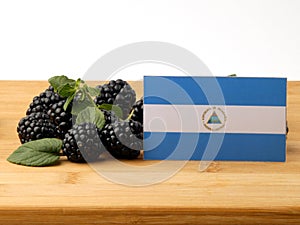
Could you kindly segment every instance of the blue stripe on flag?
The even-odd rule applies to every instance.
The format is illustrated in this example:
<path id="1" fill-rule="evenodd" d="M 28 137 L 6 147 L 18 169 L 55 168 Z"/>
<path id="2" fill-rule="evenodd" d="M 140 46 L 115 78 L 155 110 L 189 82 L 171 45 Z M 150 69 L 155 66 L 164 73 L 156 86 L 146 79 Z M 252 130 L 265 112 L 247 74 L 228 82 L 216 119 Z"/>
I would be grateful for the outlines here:
<path id="1" fill-rule="evenodd" d="M 144 132 L 144 149 L 148 150 L 144 152 L 144 159 L 159 160 L 164 160 L 167 158 L 171 160 L 216 160 L 239 161 L 264 161 L 285 162 L 285 151 L 282 150 L 286 148 L 286 135 L 276 134 L 236 134 L 228 133 L 224 134 L 212 133 L 183 133 L 169 132 L 165 133 L 155 132 Z M 215 158 L 210 158 L 210 154 L 205 154 L 208 158 L 201 159 L 208 143 L 210 135 L 214 135 L 217 139 L 221 134 L 224 138 L 221 147 Z M 178 152 L 172 156 L 170 156 L 176 148 L 178 146 Z M 195 148 L 192 148 L 193 143 L 195 143 Z M 216 150 L 213 148 L 212 153 Z"/>
<path id="2" fill-rule="evenodd" d="M 203 105 L 234 105 L 257 106 L 286 106 L 286 78 L 257 78 L 235 77 L 179 77 L 157 76 L 144 76 L 144 104 L 167 104 L 186 105 L 190 104 Z M 221 94 L 223 94 L 224 98 L 217 97 Z M 207 94 L 209 97 L 209 102 L 206 96 Z M 220 89 L 216 88 L 219 84 Z"/>

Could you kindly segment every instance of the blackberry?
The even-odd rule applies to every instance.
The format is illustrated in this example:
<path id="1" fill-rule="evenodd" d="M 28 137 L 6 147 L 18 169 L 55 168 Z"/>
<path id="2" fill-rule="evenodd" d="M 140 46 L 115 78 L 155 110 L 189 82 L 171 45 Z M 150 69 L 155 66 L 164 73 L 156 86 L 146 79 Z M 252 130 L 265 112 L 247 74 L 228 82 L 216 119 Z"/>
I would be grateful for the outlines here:
<path id="1" fill-rule="evenodd" d="M 104 104 L 104 103 L 116 105 L 122 109 L 123 115 L 122 119 L 123 119 L 127 118 L 130 112 L 131 108 L 135 101 L 136 100 L 136 96 L 135 92 L 127 82 L 120 79 L 116 80 L 112 80 L 102 86 L 100 85 L 96 87 L 100 89 L 100 95 L 95 98 L 94 102 L 98 105 Z"/>
<path id="2" fill-rule="evenodd" d="M 27 110 L 26 115 L 30 115 L 31 113 L 42 112 L 47 113 L 47 112 L 51 106 L 53 104 L 63 99 L 63 98 L 58 95 L 58 94 L 54 92 L 54 90 L 52 86 L 49 86 L 44 92 L 40 93 L 40 95 L 34 97 L 32 102 L 30 104 L 28 109 Z"/>
<path id="3" fill-rule="evenodd" d="M 100 155 L 103 151 L 103 147 L 99 137 L 98 130 L 94 124 L 90 123 L 84 123 L 79 125 L 75 124 L 72 129 L 67 132 L 63 140 L 63 144 L 62 148 L 63 152 L 67 157 L 69 161 L 81 163 L 88 161 L 94 161 L 98 159 Z"/>
<path id="4" fill-rule="evenodd" d="M 55 131 L 55 127 L 51 122 L 48 115 L 42 112 L 36 112 L 38 113 L 33 113 L 21 119 L 18 124 L 17 130 L 19 138 L 22 144 L 31 141 L 44 138 L 49 138 L 56 137 Z"/>
<path id="5" fill-rule="evenodd" d="M 132 159 L 136 158 L 140 155 L 140 151 L 143 147 L 142 140 L 143 136 L 142 127 L 140 123 L 135 121 L 129 120 L 131 121 L 117 121 L 113 123 L 105 125 L 101 131 L 100 136 L 102 142 L 106 149 L 110 154 L 116 158 L 125 159 Z"/>
<path id="6" fill-rule="evenodd" d="M 113 111 L 101 110 L 103 112 L 105 121 L 105 124 L 110 124 L 115 122 L 118 121 L 118 118 Z"/>
<path id="7" fill-rule="evenodd" d="M 143 147 L 142 145 L 143 143 L 142 144 L 143 136 L 143 124 L 137 121 L 131 120 L 130 119 L 129 124 L 130 128 L 132 133 L 139 139 L 141 140 L 140 143 L 141 144 L 140 149 L 144 148 Z"/>
<path id="8" fill-rule="evenodd" d="M 140 122 L 142 125 L 143 123 L 143 98 L 142 98 L 136 102 L 132 107 L 132 109 L 131 114 L 132 112 L 131 118 L 132 120 Z"/>
<path id="9" fill-rule="evenodd" d="M 64 136 L 67 132 L 72 126 L 72 122 L 71 105 L 69 105 L 66 111 L 63 108 L 64 105 L 66 101 L 67 100 L 63 99 L 58 102 L 53 104 L 52 104 L 47 113 L 49 116 L 52 122 L 55 124 L 56 128 L 57 136 L 62 139 L 64 138 Z"/>

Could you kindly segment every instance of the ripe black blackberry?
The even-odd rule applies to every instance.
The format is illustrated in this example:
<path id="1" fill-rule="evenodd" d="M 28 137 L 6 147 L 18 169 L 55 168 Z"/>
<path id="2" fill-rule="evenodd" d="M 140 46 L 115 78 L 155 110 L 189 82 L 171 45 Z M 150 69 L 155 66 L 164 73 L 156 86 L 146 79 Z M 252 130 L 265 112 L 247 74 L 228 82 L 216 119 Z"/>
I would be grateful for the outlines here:
<path id="1" fill-rule="evenodd" d="M 95 98 L 94 102 L 98 105 L 104 104 L 104 103 L 116 105 L 122 109 L 123 115 L 122 119 L 123 119 L 127 118 L 136 99 L 136 95 L 135 92 L 127 82 L 120 79 L 116 80 L 112 80 L 108 83 L 103 85 L 96 86 L 100 89 L 100 95 Z"/>
<path id="2" fill-rule="evenodd" d="M 33 113 L 21 119 L 18 124 L 17 130 L 19 138 L 22 144 L 27 142 L 44 138 L 51 138 L 56 137 L 55 128 L 55 127 L 51 122 L 48 115 L 42 112 L 36 112 L 38 113 Z"/>
<path id="3" fill-rule="evenodd" d="M 56 103 L 52 104 L 47 113 L 50 118 L 50 119 L 56 127 L 57 136 L 62 139 L 64 138 L 64 136 L 72 126 L 72 117 L 71 110 L 72 106 L 70 104 L 68 107 L 66 111 L 65 111 L 63 107 L 66 101 L 64 98 Z"/>
<path id="4" fill-rule="evenodd" d="M 140 122 L 142 125 L 143 123 L 143 97 L 135 103 L 132 107 L 132 109 L 131 114 L 132 112 L 131 118 L 132 120 Z"/>
<path id="5" fill-rule="evenodd" d="M 117 121 L 113 123 L 105 125 L 101 131 L 100 136 L 102 142 L 106 149 L 110 154 L 116 158 L 123 159 L 135 159 L 140 155 L 140 151 L 143 147 L 143 141 L 142 143 L 143 135 L 143 131 L 142 126 L 139 122 L 130 120 L 131 121 Z"/>
<path id="6" fill-rule="evenodd" d="M 62 148 L 63 152 L 67 157 L 69 161 L 80 163 L 88 161 L 94 161 L 98 159 L 100 155 L 103 151 L 103 146 L 101 142 L 99 137 L 98 130 L 94 124 L 90 123 L 85 123 L 78 125 L 74 125 L 72 129 L 67 132 L 63 140 L 63 144 Z"/>
<path id="7" fill-rule="evenodd" d="M 52 86 L 49 86 L 45 91 L 34 97 L 32 102 L 30 104 L 28 109 L 27 110 L 26 115 L 28 115 L 32 113 L 41 112 L 47 113 L 47 112 L 52 105 L 53 104 L 62 100 L 63 98 L 56 93 L 55 94 L 54 90 Z"/>
<path id="8" fill-rule="evenodd" d="M 105 125 L 108 124 L 114 123 L 115 122 L 119 120 L 115 113 L 112 111 L 104 110 L 100 110 L 103 112 L 105 121 Z"/>

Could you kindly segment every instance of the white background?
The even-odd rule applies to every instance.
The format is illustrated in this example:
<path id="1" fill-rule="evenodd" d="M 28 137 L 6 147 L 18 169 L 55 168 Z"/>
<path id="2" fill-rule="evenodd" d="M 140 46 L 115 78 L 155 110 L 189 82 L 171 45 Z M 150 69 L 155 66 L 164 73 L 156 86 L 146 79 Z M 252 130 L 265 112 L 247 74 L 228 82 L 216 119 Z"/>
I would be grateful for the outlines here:
<path id="1" fill-rule="evenodd" d="M 239 76 L 263 76 L 286 77 L 290 80 L 299 80 L 300 74 L 300 0 L 175 0 L 171 1 L 161 0 L 114 0 L 102 1 L 98 0 L 72 1 L 57 0 L 47 1 L 35 1 L 31 0 L 21 1 L 0 1 L 0 79 L 30 79 L 45 80 L 54 75 L 64 74 L 74 78 L 81 77 L 91 65 L 100 57 L 111 50 L 126 44 L 142 41 L 160 41 L 169 42 L 185 48 L 196 54 L 207 65 L 215 76 L 224 76 L 235 73 Z M 139 78 L 144 74 L 151 74 L 172 75 L 177 73 L 170 68 L 147 65 L 125 71 L 132 77 Z"/>

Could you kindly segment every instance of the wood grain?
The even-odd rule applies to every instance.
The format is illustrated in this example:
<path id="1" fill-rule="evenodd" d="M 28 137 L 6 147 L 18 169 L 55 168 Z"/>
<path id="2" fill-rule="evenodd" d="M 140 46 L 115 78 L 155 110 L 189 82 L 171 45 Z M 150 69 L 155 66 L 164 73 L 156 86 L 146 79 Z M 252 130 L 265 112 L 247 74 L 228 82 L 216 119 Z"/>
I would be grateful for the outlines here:
<path id="1" fill-rule="evenodd" d="M 73 164 L 63 158 L 60 164 L 52 167 L 38 168 L 24 167 L 8 163 L 6 159 L 20 144 L 15 130 L 19 119 L 24 116 L 26 109 L 34 96 L 43 91 L 49 85 L 44 81 L 0 81 L 0 224 L 163 224 L 300 224 L 300 120 L 299 116 L 300 106 L 300 82 L 288 82 L 288 119 L 290 131 L 287 140 L 287 163 L 241 162 L 213 162 L 205 173 L 198 172 L 199 162 L 191 161 L 178 173 L 163 183 L 142 187 L 131 187 L 112 183 L 99 175 L 86 164 Z M 157 162 L 137 160 L 131 164 L 142 166 Z M 141 83 L 132 83 L 141 97 Z"/>

